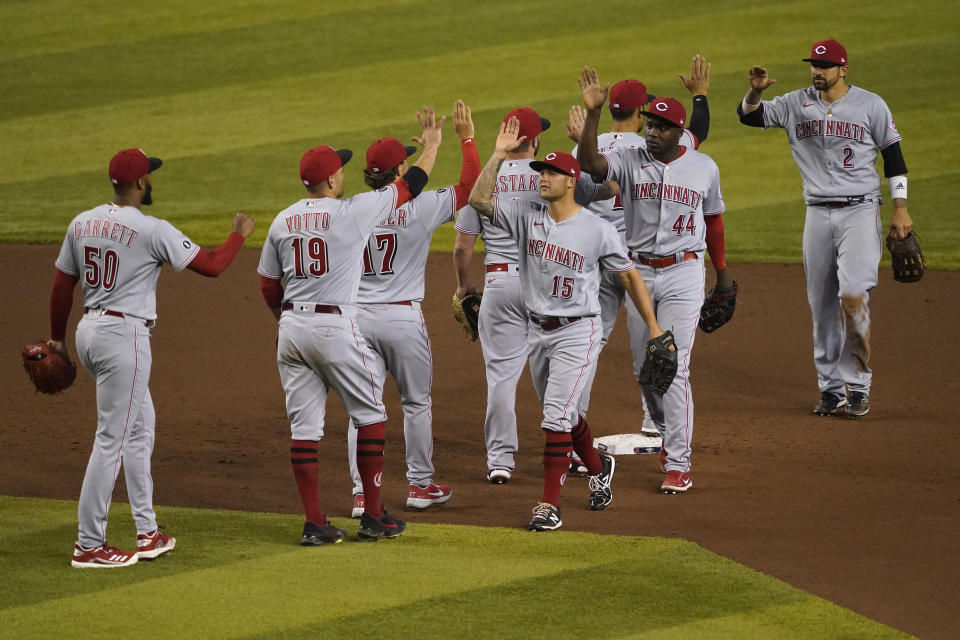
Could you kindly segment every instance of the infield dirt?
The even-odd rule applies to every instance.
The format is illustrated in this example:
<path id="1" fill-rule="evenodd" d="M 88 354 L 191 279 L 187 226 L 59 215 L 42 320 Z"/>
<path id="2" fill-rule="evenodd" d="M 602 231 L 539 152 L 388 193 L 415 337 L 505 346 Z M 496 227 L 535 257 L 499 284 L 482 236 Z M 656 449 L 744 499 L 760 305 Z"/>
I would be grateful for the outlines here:
<path id="1" fill-rule="evenodd" d="M 696 410 L 692 491 L 667 497 L 656 490 L 662 478 L 655 455 L 619 457 L 612 505 L 602 513 L 586 510 L 586 479 L 569 478 L 562 495 L 564 529 L 628 535 L 680 537 L 874 619 L 922 637 L 952 639 L 958 627 L 957 595 L 960 591 L 960 465 L 956 417 L 960 412 L 960 384 L 955 319 L 960 317 L 960 273 L 932 271 L 914 286 L 895 283 L 885 268 L 872 298 L 874 383 L 871 414 L 857 420 L 811 416 L 818 395 L 811 355 L 810 321 L 801 266 L 730 265 L 742 288 L 734 321 L 714 334 L 698 334 L 691 364 Z M 163 271 L 158 294 L 159 323 L 153 331 L 152 395 L 157 409 L 157 438 L 153 461 L 156 504 L 296 513 L 301 511 L 288 460 L 289 430 L 274 355 L 276 324 L 260 297 L 255 269 L 260 251 L 249 249 L 217 280 Z M 452 501 L 432 511 L 406 512 L 401 410 L 392 381 L 385 392 L 389 415 L 383 499 L 392 512 L 412 522 L 525 527 L 542 484 L 540 410 L 527 372 L 517 389 L 520 451 L 513 481 L 496 487 L 487 483 L 482 429 L 486 394 L 479 343 L 468 343 L 450 315 L 449 298 L 455 286 L 450 255 L 430 255 L 424 309 L 434 353 L 433 409 L 437 481 L 453 485 Z M 5 246 L 1 252 L 3 314 L 0 319 L 0 421 L 0 494 L 77 499 L 95 430 L 94 384 L 84 372 L 67 392 L 51 398 L 34 393 L 18 361 L 22 345 L 48 336 L 48 300 L 58 246 Z M 594 435 L 639 431 L 640 397 L 632 376 L 626 329 L 622 317 L 600 360 L 589 416 Z M 348 516 L 351 504 L 345 442 L 346 418 L 338 398 L 332 395 L 321 453 L 321 502 L 331 516 Z M 78 306 L 76 300 L 68 334 L 71 353 Z M 678 594 L 650 594 L 651 606 L 662 599 L 674 602 Z M 121 473 L 115 499 L 126 500 Z"/>

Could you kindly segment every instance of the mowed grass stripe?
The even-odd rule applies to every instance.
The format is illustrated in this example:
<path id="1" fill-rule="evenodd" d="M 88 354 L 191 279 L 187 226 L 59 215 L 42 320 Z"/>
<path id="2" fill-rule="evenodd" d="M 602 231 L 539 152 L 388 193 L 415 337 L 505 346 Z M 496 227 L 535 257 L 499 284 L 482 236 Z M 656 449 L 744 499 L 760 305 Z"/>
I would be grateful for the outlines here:
<path id="1" fill-rule="evenodd" d="M 75 502 L 0 497 L 4 523 L 0 529 L 6 561 L 15 554 L 21 561 L 0 563 L 0 580 L 16 588 L 4 591 L 0 627 L 6 637 L 41 638 L 60 636 L 98 638 L 132 634 L 211 638 L 284 637 L 382 637 L 386 629 L 399 637 L 530 637 L 546 623 L 568 629 L 587 629 L 597 637 L 625 636 L 640 631 L 669 634 L 676 629 L 736 628 L 736 619 L 748 620 L 750 628 L 785 630 L 794 637 L 904 637 L 891 630 L 684 541 L 561 532 L 542 536 L 517 529 L 412 524 L 404 538 L 372 544 L 351 541 L 331 548 L 297 547 L 300 518 L 286 515 L 174 508 L 159 509 L 179 541 L 173 555 L 123 570 L 81 571 L 70 568 L 67 555 L 75 533 Z M 112 507 L 111 535 L 116 542 L 132 535 L 127 504 Z M 664 606 L 675 593 L 683 606 Z M 336 520 L 354 533 L 355 521 Z M 45 577 L 24 582 L 23 575 Z M 22 562 L 26 549 L 33 561 Z"/>

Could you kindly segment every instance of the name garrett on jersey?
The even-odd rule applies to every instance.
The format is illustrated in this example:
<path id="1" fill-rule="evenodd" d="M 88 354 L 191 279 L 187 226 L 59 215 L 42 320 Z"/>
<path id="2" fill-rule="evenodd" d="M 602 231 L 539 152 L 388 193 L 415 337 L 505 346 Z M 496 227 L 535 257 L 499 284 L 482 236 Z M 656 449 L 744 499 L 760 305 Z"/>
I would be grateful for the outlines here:
<path id="1" fill-rule="evenodd" d="M 77 221 L 74 226 L 74 235 L 76 238 L 91 237 L 97 237 L 114 241 L 122 245 L 129 247 L 134 240 L 139 236 L 139 233 L 134 229 L 118 222 L 110 220 L 102 220 L 97 218 L 81 221 Z"/>

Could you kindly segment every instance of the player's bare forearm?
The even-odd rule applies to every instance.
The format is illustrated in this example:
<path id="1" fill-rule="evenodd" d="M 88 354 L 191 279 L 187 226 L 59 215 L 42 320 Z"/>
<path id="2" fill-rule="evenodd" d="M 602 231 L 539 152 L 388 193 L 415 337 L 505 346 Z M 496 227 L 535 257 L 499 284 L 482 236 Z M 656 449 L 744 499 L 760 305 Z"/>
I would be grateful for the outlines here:
<path id="1" fill-rule="evenodd" d="M 618 274 L 620 280 L 650 331 L 650 337 L 655 338 L 664 333 L 657 321 L 649 292 L 638 270 L 634 268 Z"/>
<path id="2" fill-rule="evenodd" d="M 506 152 L 495 151 L 482 170 L 470 194 L 469 203 L 479 213 L 491 219 L 494 212 L 493 196 L 496 179 L 502 164 L 506 157 Z"/>
<path id="3" fill-rule="evenodd" d="M 597 107 L 586 111 L 577 152 L 579 162 L 582 170 L 586 171 L 596 179 L 606 179 L 608 171 L 607 159 L 597 151 L 597 134 L 601 108 Z"/>
<path id="4" fill-rule="evenodd" d="M 453 259 L 457 284 L 456 296 L 462 298 L 466 293 L 477 290 L 470 275 L 470 268 L 477 236 L 462 233 L 458 233 L 455 242 L 453 252 Z"/>

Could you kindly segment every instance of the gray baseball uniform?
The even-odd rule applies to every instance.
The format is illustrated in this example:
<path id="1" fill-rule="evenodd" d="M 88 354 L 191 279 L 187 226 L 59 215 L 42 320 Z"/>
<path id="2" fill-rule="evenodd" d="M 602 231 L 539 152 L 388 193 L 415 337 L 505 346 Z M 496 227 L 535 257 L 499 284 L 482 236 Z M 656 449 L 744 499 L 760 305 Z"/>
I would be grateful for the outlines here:
<path id="1" fill-rule="evenodd" d="M 484 425 L 488 469 L 514 470 L 514 455 L 518 446 L 515 407 L 516 387 L 527 358 L 528 313 L 523 300 L 519 275 L 519 255 L 515 239 L 467 205 L 460 212 L 454 227 L 458 232 L 470 235 L 482 235 L 485 247 L 486 282 L 479 318 L 479 332 L 485 364 L 487 385 L 487 409 Z M 496 196 L 543 203 L 539 195 L 539 173 L 530 168 L 531 159 L 505 160 L 499 171 L 494 191 Z M 598 187 L 587 174 L 582 174 L 577 186 L 576 200 L 586 204 L 595 198 Z"/>
<path id="2" fill-rule="evenodd" d="M 150 466 L 155 434 L 155 412 L 148 386 L 152 362 L 150 331 L 156 318 L 156 284 L 163 263 L 169 263 L 179 272 L 191 262 L 201 248 L 167 222 L 144 214 L 138 208 L 108 203 L 77 215 L 68 228 L 55 267 L 67 275 L 80 276 L 85 312 L 76 330 L 76 347 L 80 362 L 96 382 L 98 418 L 97 432 L 81 490 L 78 508 L 79 529 L 78 544 L 89 549 L 106 543 L 107 516 L 116 478 L 122 465 L 132 512 L 138 533 L 148 533 L 157 529 L 153 500 L 153 483 Z"/>
<path id="3" fill-rule="evenodd" d="M 627 295 L 618 276 L 612 272 L 603 272 L 601 276 L 599 295 L 601 310 L 600 316 L 603 327 L 601 342 L 601 350 L 607 342 L 615 326 L 620 307 Z M 626 247 L 622 194 L 618 194 L 615 198 L 593 202 L 586 206 L 588 211 L 614 225 L 620 236 L 624 247 Z M 617 148 L 646 149 L 646 142 L 643 136 L 635 132 L 610 132 L 598 135 L 598 151 L 602 152 Z M 679 143 L 689 149 L 698 149 L 699 142 L 690 130 L 685 129 Z M 584 397 L 581 402 L 581 413 L 587 414 L 593 381 L 591 377 L 584 389 Z M 570 153 L 577 156 L 577 145 Z"/>
<path id="4" fill-rule="evenodd" d="M 456 195 L 451 187 L 422 193 L 381 220 L 370 236 L 363 254 L 363 271 L 358 290 L 358 320 L 361 332 L 378 363 L 377 370 L 390 372 L 396 381 L 402 404 L 408 479 L 410 483 L 422 486 L 431 482 L 434 474 L 431 399 L 433 368 L 430 341 L 420 304 L 424 295 L 424 273 L 432 236 L 439 226 L 454 219 Z M 361 478 L 356 463 L 356 429 L 348 429 L 350 469 L 356 495 L 362 492 Z"/>
<path id="5" fill-rule="evenodd" d="M 496 197 L 493 223 L 510 235 L 518 249 L 519 275 L 524 303 L 529 313 L 528 343 L 530 368 L 535 390 L 544 408 L 543 429 L 560 432 L 570 432 L 578 421 L 583 387 L 592 376 L 600 346 L 602 326 L 598 319 L 600 308 L 598 297 L 601 270 L 619 272 L 630 270 L 633 265 L 627 257 L 615 228 L 582 208 L 572 217 L 557 223 L 550 217 L 546 204 Z"/>
<path id="6" fill-rule="evenodd" d="M 366 343 L 358 326 L 357 294 L 363 268 L 362 255 L 371 232 L 388 213 L 397 209 L 399 193 L 395 184 L 343 200 L 326 197 L 303 199 L 279 213 L 271 225 L 261 255 L 258 272 L 263 277 L 282 281 L 284 292 L 277 351 L 278 366 L 286 398 L 286 406 L 293 439 L 317 441 L 322 437 L 328 388 L 333 388 L 340 396 L 353 423 L 359 427 L 385 421 L 386 413 L 382 401 L 382 386 L 385 375 L 381 363 Z"/>
<path id="7" fill-rule="evenodd" d="M 808 300 L 813 316 L 814 359 L 820 390 L 845 398 L 847 390 L 869 393 L 872 377 L 869 366 L 870 338 L 869 292 L 877 286 L 883 234 L 879 211 L 881 181 L 875 167 L 877 152 L 901 140 L 889 109 L 880 96 L 854 86 L 841 98 L 831 103 L 822 101 L 816 88 L 811 86 L 762 102 L 764 128 L 780 127 L 784 129 L 803 180 L 804 199 L 807 205 L 803 242 L 803 256 Z"/>
<path id="8" fill-rule="evenodd" d="M 720 215 L 725 209 L 720 188 L 718 168 L 711 158 L 689 147 L 682 147 L 681 155 L 669 163 L 663 164 L 645 149 L 622 147 L 603 151 L 609 166 L 607 178 L 620 184 L 625 220 L 625 236 L 630 258 L 634 261 L 650 292 L 659 325 L 675 335 L 679 366 L 677 374 L 667 393 L 662 396 L 644 391 L 647 407 L 662 436 L 666 458 L 665 471 L 689 472 L 693 423 L 693 402 L 689 376 L 689 362 L 704 294 L 705 272 L 703 256 L 706 245 L 704 215 Z M 627 302 L 628 325 L 634 359 L 634 374 L 638 377 L 650 332 L 632 302 Z"/>

